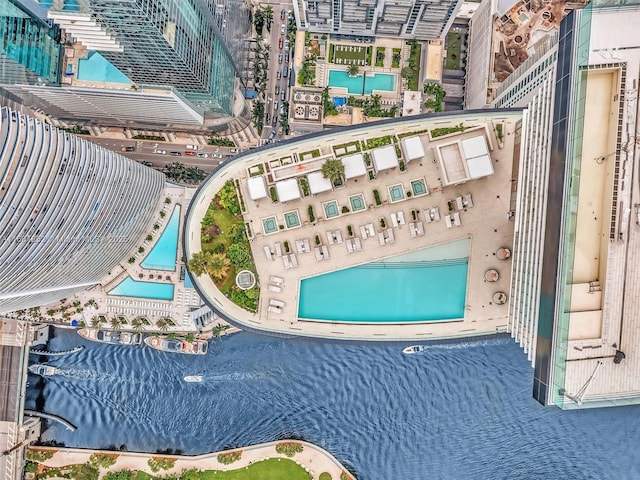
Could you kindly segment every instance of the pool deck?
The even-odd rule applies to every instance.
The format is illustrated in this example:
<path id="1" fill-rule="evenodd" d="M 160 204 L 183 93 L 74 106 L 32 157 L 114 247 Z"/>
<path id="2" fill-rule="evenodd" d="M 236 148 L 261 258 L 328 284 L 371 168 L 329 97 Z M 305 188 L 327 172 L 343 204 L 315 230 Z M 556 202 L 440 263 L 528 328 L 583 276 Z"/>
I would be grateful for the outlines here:
<path id="1" fill-rule="evenodd" d="M 495 252 L 500 247 L 512 245 L 513 224 L 509 217 L 513 184 L 512 169 L 514 149 L 513 132 L 520 112 L 473 113 L 398 121 L 394 123 L 369 124 L 365 127 L 325 133 L 322 137 L 305 138 L 238 157 L 213 175 L 196 194 L 188 221 L 188 253 L 200 251 L 200 221 L 214 195 L 228 178 L 239 178 L 246 207 L 245 219 L 255 234 L 251 244 L 261 287 L 259 309 L 255 314 L 243 310 L 221 295 L 209 277 L 201 276 L 195 280 L 200 291 L 211 305 L 234 323 L 261 330 L 288 334 L 332 338 L 380 340 L 421 340 L 489 334 L 506 331 L 508 320 L 508 305 L 494 305 L 491 298 L 495 292 L 509 292 L 511 261 L 496 259 Z M 445 243 L 470 237 L 469 264 L 465 316 L 458 321 L 393 324 L 360 324 L 300 321 L 297 317 L 299 283 L 301 279 Z M 450 135 L 431 140 L 427 134 L 421 135 L 426 157 L 409 163 L 405 173 L 395 169 L 381 172 L 373 182 L 365 176 L 347 181 L 343 187 L 283 204 L 273 202 L 268 198 L 254 202 L 250 200 L 246 185 L 249 167 L 281 156 L 320 148 L 323 155 L 331 152 L 331 146 L 351 141 L 455 125 L 461 123 L 470 126 L 485 126 L 495 171 L 493 175 L 455 186 L 442 187 L 439 182 L 441 178 L 433 147 L 441 143 L 476 135 L 478 131 Z M 344 214 L 328 220 L 323 219 L 322 203 L 336 199 L 341 207 L 348 204 L 348 196 L 363 192 L 368 208 L 360 212 Z M 261 219 L 276 214 L 279 223 L 284 223 L 282 213 L 298 208 L 303 221 L 302 228 L 284 229 L 267 236 L 260 234 Z M 387 186 L 401 183 L 409 191 L 411 180 L 425 177 L 430 193 L 395 203 L 388 202 Z M 363 249 L 349 253 L 346 246 L 347 226 L 351 224 L 355 236 L 361 237 L 360 226 L 373 222 L 375 237 L 359 239 Z M 265 246 L 275 253 L 275 243 L 280 242 L 283 252 L 285 240 L 295 254 L 298 267 L 285 269 L 283 260 L 274 253 L 270 262 L 265 255 Z M 420 211 L 425 235 L 411 236 L 409 224 L 413 208 Z M 460 226 L 447 227 L 445 220 L 450 200 L 460 216 Z M 314 252 L 316 234 L 328 250 L 329 258 L 318 261 Z M 504 122 L 505 143 L 498 146 L 491 122 Z M 441 220 L 426 223 L 422 211 L 432 207 L 439 207 Z M 471 193 L 474 207 L 457 209 L 456 198 Z M 281 293 L 269 289 L 270 276 L 282 277 L 284 281 Z M 381 245 L 377 235 L 391 227 L 395 241 Z M 343 243 L 328 244 L 327 231 L 341 231 Z M 298 254 L 295 240 L 308 239 L 311 252 Z M 500 277 L 497 282 L 485 282 L 484 272 L 491 268 L 498 270 Z M 392 213 L 404 212 L 405 224 L 392 227 Z M 311 225 L 306 210 L 312 204 L 318 220 Z M 373 188 L 381 193 L 383 205 L 374 207 Z M 271 300 L 285 304 L 280 310 L 268 308 Z M 382 216 L 387 224 L 385 230 L 379 226 Z"/>

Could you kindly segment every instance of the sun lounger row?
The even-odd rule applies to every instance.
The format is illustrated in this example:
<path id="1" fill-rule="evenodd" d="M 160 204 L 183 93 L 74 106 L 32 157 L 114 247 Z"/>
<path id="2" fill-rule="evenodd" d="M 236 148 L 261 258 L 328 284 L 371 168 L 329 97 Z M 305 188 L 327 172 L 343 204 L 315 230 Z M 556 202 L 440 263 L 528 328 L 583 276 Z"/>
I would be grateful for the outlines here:
<path id="1" fill-rule="evenodd" d="M 423 236 L 424 234 L 423 222 L 411 222 L 409 223 L 410 235 L 412 237 L 419 236 Z"/>
<path id="2" fill-rule="evenodd" d="M 326 233 L 327 239 L 329 244 L 333 246 L 334 242 L 340 244 L 343 242 L 342 237 L 340 230 L 337 230 L 333 231 L 327 231 Z"/>
<path id="3" fill-rule="evenodd" d="M 441 217 L 440 216 L 439 207 L 436 206 L 429 209 L 425 209 L 423 213 L 424 213 L 425 220 L 428 224 L 432 221 L 439 221 Z"/>
<path id="4" fill-rule="evenodd" d="M 349 238 L 346 240 L 346 244 L 347 250 L 350 254 L 351 252 L 363 250 L 362 249 L 361 241 L 359 237 L 355 237 L 353 238 Z"/>
<path id="5" fill-rule="evenodd" d="M 274 292 L 278 293 L 282 292 L 282 291 L 284 280 L 282 277 L 271 275 L 269 279 L 268 290 Z"/>
<path id="6" fill-rule="evenodd" d="M 384 245 L 388 243 L 394 243 L 395 239 L 392 228 L 388 228 L 383 232 L 379 232 L 378 237 L 380 245 Z"/>
<path id="7" fill-rule="evenodd" d="M 287 269 L 294 268 L 298 266 L 296 255 L 292 253 L 287 255 L 283 255 L 282 259 L 283 259 L 284 268 Z"/>
<path id="8" fill-rule="evenodd" d="M 447 228 L 452 228 L 452 226 L 459 226 L 461 225 L 460 216 L 459 212 L 453 212 L 455 213 L 451 214 L 445 216 L 445 220 Z"/>
<path id="9" fill-rule="evenodd" d="M 305 253 L 310 252 L 310 246 L 308 238 L 304 238 L 306 239 L 302 239 L 296 240 L 296 246 L 298 253 Z"/>
<path id="10" fill-rule="evenodd" d="M 363 240 L 369 237 L 374 237 L 375 235 L 375 230 L 372 222 L 368 224 L 360 226 L 360 232 Z"/>
<path id="11" fill-rule="evenodd" d="M 269 304 L 271 306 L 282 308 L 285 306 L 285 302 L 275 299 L 270 299 Z"/>
<path id="12" fill-rule="evenodd" d="M 325 260 L 330 258 L 328 248 L 325 244 L 321 246 L 317 247 L 314 249 L 317 262 L 318 261 Z"/>
<path id="13" fill-rule="evenodd" d="M 392 225 L 393 227 L 397 227 L 400 225 L 404 225 L 405 223 L 405 219 L 404 214 L 401 210 L 397 212 L 391 213 L 391 219 Z"/>

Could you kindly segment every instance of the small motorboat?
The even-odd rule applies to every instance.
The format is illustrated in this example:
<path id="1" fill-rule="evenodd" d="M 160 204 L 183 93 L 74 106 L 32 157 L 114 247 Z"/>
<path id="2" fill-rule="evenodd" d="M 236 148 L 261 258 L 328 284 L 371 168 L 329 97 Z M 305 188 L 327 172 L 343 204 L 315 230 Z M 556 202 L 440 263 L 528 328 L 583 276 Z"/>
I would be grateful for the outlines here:
<path id="1" fill-rule="evenodd" d="M 416 345 L 412 346 L 409 346 L 403 349 L 403 353 L 406 354 L 413 354 L 421 352 L 426 350 L 428 348 L 424 345 Z"/>
<path id="2" fill-rule="evenodd" d="M 184 377 L 184 381 L 187 382 L 202 382 L 204 379 L 205 378 L 201 375 L 189 375 Z"/>

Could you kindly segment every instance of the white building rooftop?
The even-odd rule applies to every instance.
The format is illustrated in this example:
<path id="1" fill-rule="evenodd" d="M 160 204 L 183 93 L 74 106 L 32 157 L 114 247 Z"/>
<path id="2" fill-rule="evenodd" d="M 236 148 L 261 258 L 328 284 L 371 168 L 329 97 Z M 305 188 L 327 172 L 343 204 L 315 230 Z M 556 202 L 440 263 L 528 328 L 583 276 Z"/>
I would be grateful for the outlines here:
<path id="1" fill-rule="evenodd" d="M 281 202 L 285 202 L 301 198 L 300 192 L 296 178 L 289 179 L 276 182 L 276 188 L 278 200 Z"/>
<path id="2" fill-rule="evenodd" d="M 307 177 L 311 194 L 316 194 L 332 190 L 332 186 L 331 181 L 323 176 L 322 172 L 318 171 L 317 172 L 313 172 L 307 175 Z"/>
<path id="3" fill-rule="evenodd" d="M 387 146 L 375 149 L 370 152 L 373 158 L 374 166 L 376 171 L 381 171 L 397 167 L 398 165 L 398 160 L 395 149 L 394 145 L 387 145 Z"/>
<path id="4" fill-rule="evenodd" d="M 483 134 L 478 136 L 462 140 L 461 142 L 469 173 L 470 178 L 474 179 L 493 174 L 494 172 L 486 140 Z"/>
<path id="5" fill-rule="evenodd" d="M 341 158 L 341 160 L 344 166 L 344 174 L 346 179 L 355 178 L 355 177 L 364 176 L 366 173 L 366 166 L 363 157 L 362 153 L 356 153 L 358 154 L 346 156 Z"/>
<path id="6" fill-rule="evenodd" d="M 257 200 L 268 197 L 264 176 L 260 175 L 261 176 L 250 177 L 247 181 L 247 186 L 249 191 L 249 195 L 252 200 Z"/>
<path id="7" fill-rule="evenodd" d="M 447 185 L 463 183 L 473 179 L 479 178 L 493 174 L 494 170 L 487 143 L 484 133 L 453 141 L 449 143 L 440 145 L 436 149 L 437 155 L 443 176 L 443 184 Z"/>
<path id="8" fill-rule="evenodd" d="M 425 154 L 424 148 L 421 140 L 419 136 L 410 136 L 412 137 L 403 138 L 401 142 L 406 160 L 409 161 L 421 158 L 423 158 Z"/>

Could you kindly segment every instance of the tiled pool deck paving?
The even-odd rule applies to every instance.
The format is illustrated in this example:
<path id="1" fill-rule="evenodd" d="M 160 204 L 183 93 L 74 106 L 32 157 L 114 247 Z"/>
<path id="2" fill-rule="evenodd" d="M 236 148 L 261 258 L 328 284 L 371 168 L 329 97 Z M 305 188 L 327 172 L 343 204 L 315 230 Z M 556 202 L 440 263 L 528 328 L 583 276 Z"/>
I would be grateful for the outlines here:
<path id="1" fill-rule="evenodd" d="M 476 112 L 472 115 L 454 115 L 450 122 L 452 126 L 470 118 L 469 125 L 487 124 L 487 132 L 491 132 L 491 114 L 504 121 L 507 134 L 503 148 L 498 148 L 492 132 L 489 137 L 494 149 L 491 154 L 495 171 L 494 175 L 456 186 L 441 188 L 438 181 L 440 176 L 433 149 L 434 144 L 451 142 L 451 136 L 430 141 L 427 135 L 421 136 L 426 154 L 423 159 L 409 163 L 406 173 L 393 170 L 379 173 L 373 182 L 366 177 L 348 180 L 343 188 L 281 204 L 275 204 L 268 198 L 256 202 L 248 201 L 246 186 L 247 168 L 259 162 L 282 156 L 283 152 L 302 152 L 319 147 L 323 154 L 330 153 L 332 145 L 342 144 L 357 138 L 353 131 L 334 132 L 248 155 L 227 166 L 225 179 L 231 174 L 240 179 L 247 209 L 244 220 L 256 226 L 262 218 L 295 209 L 301 212 L 302 227 L 293 232 L 281 231 L 268 236 L 259 235 L 251 242 L 261 287 L 260 305 L 257 314 L 246 312 L 224 298 L 208 278 L 198 277 L 197 282 L 211 304 L 235 321 L 257 329 L 299 335 L 378 340 L 406 339 L 421 340 L 493 333 L 506 330 L 509 305 L 494 305 L 491 296 L 497 291 L 509 292 L 511 261 L 499 261 L 494 254 L 498 247 L 512 244 L 513 224 L 509 217 L 512 182 L 513 144 L 513 131 L 520 112 L 504 112 L 483 115 Z M 470 237 L 470 253 L 465 314 L 460 321 L 396 325 L 305 322 L 297 319 L 299 281 L 304 278 L 456 240 Z M 330 258 L 318 262 L 313 252 L 297 254 L 298 268 L 285 269 L 282 259 L 276 256 L 272 262 L 265 258 L 264 247 L 273 248 L 275 242 L 293 242 L 299 238 L 308 238 L 314 247 L 316 234 L 328 249 Z M 349 196 L 363 194 L 367 208 L 360 212 L 343 214 L 331 219 L 318 218 L 314 224 L 310 224 L 306 209 L 312 204 L 317 217 L 323 217 L 323 203 L 336 200 L 339 208 L 350 205 Z M 349 254 L 345 243 L 329 245 L 325 232 L 339 230 L 344 240 L 348 239 L 347 226 L 351 225 L 354 235 L 360 236 L 360 226 L 373 222 L 376 236 L 360 240 L 362 249 Z M 198 194 L 196 205 L 190 215 L 190 228 L 199 230 L 199 222 L 208 204 L 223 183 L 214 176 Z M 390 203 L 387 187 L 402 183 L 407 190 L 415 178 L 425 178 L 430 194 Z M 461 227 L 446 228 L 447 202 L 467 193 L 473 194 L 474 207 L 460 212 Z M 438 205 L 442 219 L 427 224 L 422 217 L 425 235 L 411 237 L 408 223 L 412 221 L 411 210 L 422 211 Z M 380 217 L 385 217 L 387 227 L 391 227 L 391 213 L 403 211 L 406 222 L 393 230 L 395 242 L 379 245 Z M 443 117 L 435 117 L 438 123 L 428 119 L 397 122 L 394 134 L 443 127 Z M 362 140 L 389 134 L 390 124 L 370 124 L 360 131 Z M 285 278 L 282 293 L 268 290 L 270 275 Z M 485 283 L 483 275 L 489 267 L 500 270 L 500 280 L 495 283 Z M 195 252 L 200 250 L 199 235 L 191 234 L 187 252 Z M 268 310 L 271 298 L 286 303 L 280 314 Z M 385 204 L 376 208 L 372 189 L 378 189 Z M 462 133 L 461 138 L 475 133 Z"/>

